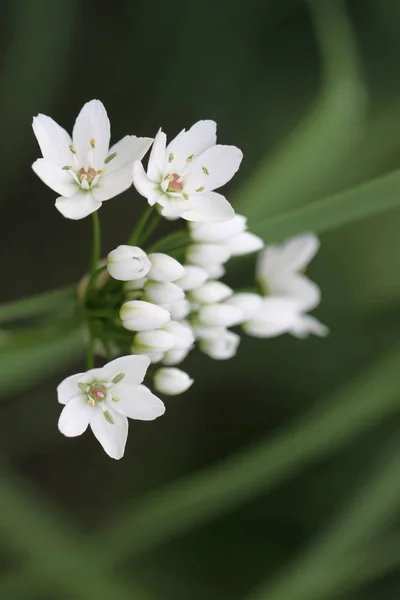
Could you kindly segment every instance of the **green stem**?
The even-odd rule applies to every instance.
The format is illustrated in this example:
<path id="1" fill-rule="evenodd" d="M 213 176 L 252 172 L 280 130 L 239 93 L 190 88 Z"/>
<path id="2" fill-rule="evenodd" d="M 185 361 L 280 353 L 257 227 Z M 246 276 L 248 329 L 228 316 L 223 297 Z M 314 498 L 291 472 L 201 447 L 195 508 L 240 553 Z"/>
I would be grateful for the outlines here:
<path id="1" fill-rule="evenodd" d="M 92 214 L 93 230 L 92 258 L 91 269 L 91 276 L 93 276 L 98 269 L 98 264 L 100 260 L 101 254 L 101 243 L 100 222 L 99 217 L 97 211 Z"/>
<path id="2" fill-rule="evenodd" d="M 160 221 L 160 215 L 156 213 L 153 218 L 149 225 L 142 235 L 140 236 L 138 240 L 138 245 L 143 246 L 150 236 L 154 231 L 157 227 Z"/>
<path id="3" fill-rule="evenodd" d="M 128 245 L 136 246 L 143 230 L 154 209 L 154 206 L 150 206 L 144 210 L 140 218 L 132 232 L 128 240 Z"/>
<path id="4" fill-rule="evenodd" d="M 149 248 L 149 252 L 161 251 L 165 251 L 173 249 L 187 245 L 190 243 L 190 237 L 188 233 L 182 230 L 178 230 L 171 233 L 156 242 Z"/>
<path id="5" fill-rule="evenodd" d="M 75 299 L 75 285 L 70 285 L 65 287 L 29 297 L 23 299 L 10 302 L 0 305 L 0 323 L 5 323 L 24 318 L 36 317 L 59 309 L 64 305 L 74 303 Z"/>
<path id="6" fill-rule="evenodd" d="M 90 332 L 90 339 L 87 350 L 86 369 L 89 370 L 94 368 L 95 361 L 94 354 L 94 336 L 92 332 Z"/>

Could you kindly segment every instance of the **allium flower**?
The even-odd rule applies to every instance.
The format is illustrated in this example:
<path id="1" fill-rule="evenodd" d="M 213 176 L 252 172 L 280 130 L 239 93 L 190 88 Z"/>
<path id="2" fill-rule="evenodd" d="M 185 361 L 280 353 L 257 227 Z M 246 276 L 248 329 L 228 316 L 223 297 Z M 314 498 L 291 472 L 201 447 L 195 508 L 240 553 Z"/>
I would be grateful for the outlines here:
<path id="1" fill-rule="evenodd" d="M 208 278 L 208 273 L 201 267 L 194 265 L 184 265 L 184 275 L 178 280 L 175 283 L 181 287 L 185 291 L 192 291 L 196 289 L 204 284 Z"/>
<path id="2" fill-rule="evenodd" d="M 182 277 L 185 272 L 184 268 L 175 258 L 163 253 L 150 253 L 148 256 L 151 264 L 151 268 L 148 275 L 149 279 L 160 282 L 174 282 Z"/>
<path id="3" fill-rule="evenodd" d="M 130 187 L 132 163 L 137 160 L 141 160 L 151 145 L 152 139 L 127 135 L 110 149 L 110 123 L 105 108 L 99 100 L 92 100 L 84 105 L 75 122 L 72 137 L 50 117 L 40 114 L 33 119 L 33 129 L 43 156 L 32 165 L 33 170 L 48 186 L 60 195 L 55 204 L 57 209 L 66 217 L 72 219 L 81 219 L 98 210 L 103 202 L 118 195 Z"/>
<path id="4" fill-rule="evenodd" d="M 125 328 L 132 331 L 146 331 L 161 327 L 167 324 L 170 320 L 170 314 L 166 309 L 149 302 L 134 300 L 123 303 L 120 312 L 120 317 Z"/>
<path id="5" fill-rule="evenodd" d="M 199 340 L 199 346 L 200 350 L 215 360 L 226 360 L 231 358 L 236 354 L 238 346 L 240 342 L 240 336 L 233 332 L 229 331 L 222 327 L 217 327 L 215 328 L 202 328 L 197 330 L 197 336 Z"/>
<path id="6" fill-rule="evenodd" d="M 154 376 L 154 386 L 157 391 L 163 394 L 172 396 L 182 394 L 190 388 L 194 380 L 190 378 L 188 374 L 181 370 L 176 368 L 162 368 L 157 370 Z"/>
<path id="7" fill-rule="evenodd" d="M 253 253 L 263 248 L 264 244 L 262 239 L 247 230 L 247 218 L 241 215 L 236 215 L 233 219 L 219 223 L 212 223 L 208 224 L 202 223 L 191 223 L 189 226 L 191 238 L 196 244 L 203 245 L 213 244 L 224 248 L 229 253 L 229 257 L 234 256 L 238 256 Z"/>
<path id="8" fill-rule="evenodd" d="M 143 420 L 153 420 L 166 412 L 163 402 L 150 392 L 148 388 L 141 384 L 145 376 L 150 360 L 144 356 L 126 356 L 112 361 L 99 369 L 95 369 L 66 378 L 57 388 L 58 401 L 65 405 L 61 413 L 58 425 L 61 432 L 68 437 L 74 437 L 83 434 L 89 425 L 105 451 L 111 458 L 119 459 L 123 456 L 128 433 L 128 418 Z"/>
<path id="9" fill-rule="evenodd" d="M 147 175 L 139 160 L 134 163 L 133 172 L 133 182 L 139 193 L 146 197 L 150 205 L 157 203 L 161 206 L 161 214 L 168 218 L 181 218 L 191 221 L 207 222 L 228 220 L 234 216 L 234 211 L 226 198 L 214 190 L 226 184 L 238 170 L 243 154 L 236 146 L 216 145 L 216 125 L 214 121 L 204 120 L 195 124 L 188 131 L 184 130 L 167 146 L 165 133 L 160 130 L 155 139 L 149 160 Z"/>
<path id="10" fill-rule="evenodd" d="M 125 281 L 140 280 L 147 275 L 151 268 L 152 264 L 144 251 L 137 247 L 126 245 L 121 245 L 107 255 L 107 270 L 114 279 Z"/>
<path id="11" fill-rule="evenodd" d="M 163 282 L 148 280 L 144 287 L 144 299 L 158 305 L 173 303 L 184 299 L 185 294 L 181 287 L 171 282 Z"/>

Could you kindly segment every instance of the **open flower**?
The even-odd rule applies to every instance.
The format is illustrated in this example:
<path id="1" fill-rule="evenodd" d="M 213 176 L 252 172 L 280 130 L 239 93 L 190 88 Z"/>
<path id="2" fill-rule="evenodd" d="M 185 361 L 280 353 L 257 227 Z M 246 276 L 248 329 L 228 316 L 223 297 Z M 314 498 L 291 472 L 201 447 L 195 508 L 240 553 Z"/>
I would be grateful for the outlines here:
<path id="1" fill-rule="evenodd" d="M 99 100 L 92 100 L 84 105 L 75 122 L 72 137 L 50 117 L 40 114 L 33 119 L 33 129 L 41 150 L 43 157 L 34 162 L 32 167 L 36 174 L 52 189 L 60 195 L 55 204 L 57 209 L 66 217 L 72 219 L 81 219 L 94 212 L 101 206 L 102 202 L 118 195 L 130 187 L 132 163 L 137 160 L 141 160 L 151 145 L 152 139 L 127 135 L 116 144 L 110 148 L 110 123 L 105 108 Z"/>
<path id="2" fill-rule="evenodd" d="M 156 136 L 150 156 L 147 174 L 139 160 L 133 164 L 133 182 L 139 193 L 146 197 L 150 205 L 160 204 L 162 216 L 173 219 L 180 217 L 189 221 L 223 221 L 234 217 L 234 211 L 224 196 L 214 191 L 228 182 L 239 168 L 243 154 L 236 146 L 216 145 L 216 122 L 205 119 L 193 125 L 188 131 L 183 130 L 167 147 L 166 135 L 160 130 Z"/>
<path id="3" fill-rule="evenodd" d="M 143 420 L 153 420 L 166 412 L 163 402 L 151 393 L 149 389 L 141 384 L 144 378 L 150 362 L 146 356 L 125 356 L 112 361 L 101 368 L 67 377 L 57 388 L 58 401 L 65 405 L 60 416 L 58 426 L 61 433 L 68 437 L 75 437 L 84 433 L 89 425 L 105 451 L 111 458 L 119 459 L 123 456 L 128 434 L 128 418 Z"/>

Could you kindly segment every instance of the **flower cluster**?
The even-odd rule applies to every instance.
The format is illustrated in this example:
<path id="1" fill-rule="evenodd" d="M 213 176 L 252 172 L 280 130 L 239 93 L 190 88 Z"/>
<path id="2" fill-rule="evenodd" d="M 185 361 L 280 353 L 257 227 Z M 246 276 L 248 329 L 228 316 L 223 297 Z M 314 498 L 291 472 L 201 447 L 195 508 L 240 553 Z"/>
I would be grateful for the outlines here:
<path id="1" fill-rule="evenodd" d="M 216 361 L 234 357 L 240 342 L 240 332 L 257 337 L 273 337 L 287 332 L 301 339 L 311 333 L 324 337 L 328 329 L 308 313 L 320 303 L 320 289 L 303 272 L 317 251 L 319 243 L 315 235 L 305 234 L 281 244 L 265 247 L 261 239 L 247 230 L 247 217 L 236 214 L 226 198 L 215 191 L 231 179 L 241 165 L 242 153 L 237 147 L 217 144 L 215 122 L 207 120 L 196 123 L 188 131 L 184 130 L 168 144 L 165 133 L 160 130 L 154 140 L 129 135 L 110 148 L 110 126 L 107 114 L 101 102 L 94 100 L 84 106 L 75 123 L 72 138 L 49 117 L 38 115 L 32 125 L 44 157 L 33 163 L 33 169 L 45 183 L 60 195 L 55 206 L 66 218 L 79 219 L 96 212 L 103 202 L 134 186 L 151 207 L 136 226 L 128 242 L 109 252 L 106 260 L 102 262 L 95 242 L 92 272 L 86 276 L 79 287 L 80 308 L 88 338 L 88 371 L 67 378 L 58 387 L 58 401 L 65 405 L 59 420 L 59 430 L 69 438 L 82 434 L 89 426 L 109 456 L 117 459 L 123 456 L 128 430 L 128 419 L 152 420 L 164 413 L 164 403 L 142 384 L 145 378 L 157 393 L 167 396 L 181 394 L 191 387 L 193 379 L 178 367 L 195 347 Z M 258 252 L 255 281 L 250 289 L 235 291 L 220 279 L 225 275 L 225 265 L 231 258 Z M 176 232 L 148 247 L 147 240 L 155 228 L 159 215 L 169 220 L 183 219 L 188 222 L 186 232 Z M 110 360 L 103 368 L 94 368 L 95 354 Z M 152 144 L 146 171 L 140 161 Z M 164 252 L 168 237 L 177 243 Z"/>

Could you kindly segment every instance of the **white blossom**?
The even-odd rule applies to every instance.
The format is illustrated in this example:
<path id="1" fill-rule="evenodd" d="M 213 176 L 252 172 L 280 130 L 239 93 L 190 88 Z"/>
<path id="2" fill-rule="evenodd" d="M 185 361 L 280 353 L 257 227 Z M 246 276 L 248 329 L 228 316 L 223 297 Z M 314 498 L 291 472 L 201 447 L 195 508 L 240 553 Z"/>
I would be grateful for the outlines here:
<path id="1" fill-rule="evenodd" d="M 164 253 L 150 253 L 148 257 L 151 263 L 151 268 L 148 275 L 149 279 L 160 282 L 174 282 L 184 276 L 185 271 L 183 266 L 174 258 Z"/>
<path id="2" fill-rule="evenodd" d="M 209 277 L 215 280 L 220 278 L 223 277 L 226 271 L 222 264 L 208 264 L 203 266 L 204 269 L 207 273 Z"/>
<path id="3" fill-rule="evenodd" d="M 203 305 L 200 309 L 197 318 L 199 324 L 208 327 L 228 327 L 236 325 L 242 322 L 243 314 L 242 310 L 236 307 L 221 303 Z"/>
<path id="4" fill-rule="evenodd" d="M 179 279 L 175 283 L 181 287 L 185 291 L 191 291 L 203 285 L 208 278 L 208 274 L 201 266 L 186 264 L 188 265 L 184 265 L 184 275 Z"/>
<path id="5" fill-rule="evenodd" d="M 231 256 L 240 256 L 260 251 L 264 247 L 264 243 L 262 239 L 251 232 L 245 231 L 228 239 L 225 243 L 225 247 L 229 250 Z"/>
<path id="6" fill-rule="evenodd" d="M 146 282 L 148 281 L 148 277 L 142 277 L 142 278 L 125 282 L 124 286 L 124 290 L 129 294 L 129 292 L 136 292 L 143 289 Z"/>
<path id="7" fill-rule="evenodd" d="M 194 380 L 190 378 L 188 374 L 181 370 L 176 368 L 159 368 L 154 375 L 154 386 L 157 391 L 163 394 L 172 396 L 182 394 L 190 388 Z"/>
<path id="8" fill-rule="evenodd" d="M 299 307 L 296 301 L 292 299 L 281 297 L 264 297 L 260 308 L 254 313 L 248 321 L 244 322 L 243 327 L 244 331 L 249 335 L 256 337 L 266 338 L 273 337 L 289 332 L 296 324 L 301 314 Z"/>
<path id="9" fill-rule="evenodd" d="M 231 219 L 235 213 L 226 198 L 214 190 L 226 184 L 238 170 L 242 159 L 242 152 L 234 146 L 216 145 L 216 125 L 214 121 L 204 120 L 195 124 L 187 131 L 183 130 L 167 147 L 166 135 L 160 130 L 156 136 L 149 159 L 147 174 L 139 160 L 134 163 L 133 172 L 133 182 L 139 193 L 146 197 L 150 205 L 157 203 L 161 206 L 161 215 L 170 218 L 181 217 L 189 221 L 211 222 Z"/>
<path id="10" fill-rule="evenodd" d="M 162 327 L 170 321 L 170 314 L 166 309 L 149 302 L 137 300 L 132 300 L 124 303 L 121 308 L 120 313 L 120 317 L 125 328 L 134 331 L 144 331 Z"/>
<path id="11" fill-rule="evenodd" d="M 245 292 L 241 292 L 235 294 L 227 299 L 225 303 L 240 309 L 243 314 L 243 321 L 247 321 L 260 309 L 263 302 L 263 297 L 255 293 Z"/>
<path id="12" fill-rule="evenodd" d="M 184 323 L 180 323 L 176 321 L 170 321 L 167 325 L 163 327 L 163 330 L 173 337 L 173 346 L 169 349 L 178 350 L 184 350 L 188 348 L 192 347 L 195 340 L 194 335 L 192 329 L 188 324 Z"/>
<path id="13" fill-rule="evenodd" d="M 132 348 L 132 352 L 139 354 L 147 354 L 147 352 L 164 352 L 172 348 L 174 344 L 174 337 L 169 333 L 161 329 L 157 329 L 149 331 L 141 331 L 135 335 Z"/>
<path id="14" fill-rule="evenodd" d="M 107 255 L 107 269 L 111 276 L 115 279 L 123 281 L 141 280 L 147 275 L 151 268 L 151 263 L 145 252 L 141 249 L 137 247 L 126 245 L 121 245 Z"/>
<path id="15" fill-rule="evenodd" d="M 92 100 L 84 105 L 75 122 L 72 137 L 50 117 L 40 114 L 33 119 L 33 129 L 41 150 L 43 158 L 36 160 L 32 167 L 36 174 L 52 189 L 60 195 L 55 204 L 57 209 L 66 217 L 72 219 L 81 219 L 98 210 L 103 202 L 118 195 L 130 187 L 132 163 L 143 158 L 152 143 L 152 139 L 127 135 L 116 144 L 110 148 L 110 123 L 105 108 L 99 100 Z"/>
<path id="16" fill-rule="evenodd" d="M 159 305 L 170 304 L 184 299 L 185 294 L 181 287 L 171 282 L 161 282 L 148 280 L 144 287 L 144 299 Z"/>
<path id="17" fill-rule="evenodd" d="M 57 388 L 58 400 L 61 404 L 65 405 L 61 413 L 58 424 L 59 429 L 66 437 L 75 437 L 84 433 L 89 425 L 93 433 L 105 451 L 111 458 L 120 459 L 124 453 L 128 432 L 128 418 L 143 420 L 152 420 L 162 415 L 166 411 L 163 402 L 153 394 L 142 383 L 149 365 L 149 358 L 142 356 L 125 356 L 112 361 L 99 369 L 93 369 L 85 373 L 80 373 L 66 378 Z"/>
<path id="18" fill-rule="evenodd" d="M 232 358 L 236 353 L 240 340 L 240 336 L 233 332 L 229 331 L 222 327 L 217 327 L 215 328 L 203 328 L 197 332 L 199 339 L 199 346 L 200 350 L 215 360 L 226 360 Z"/>
<path id="19" fill-rule="evenodd" d="M 236 214 L 233 218 L 227 221 L 211 223 L 189 223 L 189 228 L 191 239 L 196 242 L 201 243 L 212 243 L 219 244 L 223 243 L 230 238 L 245 231 L 247 218 L 241 215 Z"/>
<path id="20" fill-rule="evenodd" d="M 170 313 L 171 319 L 176 321 L 180 321 L 186 318 L 189 314 L 191 310 L 191 305 L 189 301 L 185 298 L 174 302 L 165 306 Z"/>
<path id="21" fill-rule="evenodd" d="M 210 280 L 203 284 L 203 285 L 192 292 L 190 294 L 191 299 L 201 304 L 212 304 L 221 302 L 226 299 L 233 294 L 233 290 L 228 286 L 222 282 Z"/>
<path id="22" fill-rule="evenodd" d="M 207 267 L 211 265 L 221 265 L 230 259 L 230 251 L 222 245 L 214 244 L 195 244 L 188 247 L 186 255 L 187 261 L 192 264 L 200 266 L 207 270 Z"/>
<path id="23" fill-rule="evenodd" d="M 181 363 L 186 358 L 190 351 L 192 347 L 188 347 L 183 349 L 176 349 L 174 348 L 164 353 L 162 360 L 163 364 L 168 365 L 176 365 Z"/>

